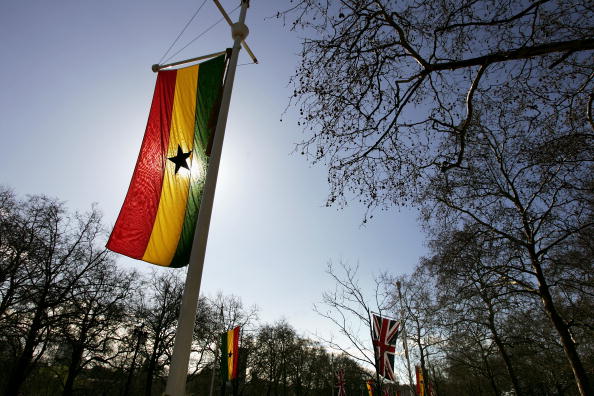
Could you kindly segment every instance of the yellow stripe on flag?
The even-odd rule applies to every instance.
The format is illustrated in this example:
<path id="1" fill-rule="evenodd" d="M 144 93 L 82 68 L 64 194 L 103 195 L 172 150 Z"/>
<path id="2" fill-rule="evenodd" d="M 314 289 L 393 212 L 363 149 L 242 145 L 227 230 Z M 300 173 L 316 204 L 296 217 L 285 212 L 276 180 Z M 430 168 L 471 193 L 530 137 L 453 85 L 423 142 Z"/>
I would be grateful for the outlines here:
<path id="1" fill-rule="evenodd" d="M 234 336 L 235 332 L 233 330 L 229 330 L 231 331 L 228 331 L 227 342 L 227 351 L 231 353 L 229 355 L 228 353 L 227 362 L 227 366 L 228 370 L 227 371 L 229 380 L 230 379 L 232 379 L 233 371 L 233 366 L 234 358 L 233 354 L 234 350 Z"/>
<path id="2" fill-rule="evenodd" d="M 152 232 L 142 260 L 153 263 L 166 266 L 170 264 L 176 250 L 183 224 L 190 183 L 190 173 L 187 169 L 181 168 L 175 174 L 175 165 L 172 161 L 166 160 L 166 164 L 160 201 Z M 193 148 L 196 101 L 196 93 L 198 77 L 198 65 L 177 70 L 173 109 L 167 157 L 176 157 L 179 145 L 184 153 L 191 152 Z M 192 156 L 186 161 L 191 169 Z"/>

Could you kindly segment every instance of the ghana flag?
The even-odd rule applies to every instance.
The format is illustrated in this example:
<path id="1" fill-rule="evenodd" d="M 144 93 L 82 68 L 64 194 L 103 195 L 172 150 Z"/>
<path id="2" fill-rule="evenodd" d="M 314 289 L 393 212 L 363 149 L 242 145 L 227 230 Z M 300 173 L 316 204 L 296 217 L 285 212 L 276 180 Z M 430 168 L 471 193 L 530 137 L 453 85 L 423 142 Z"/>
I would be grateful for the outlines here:
<path id="1" fill-rule="evenodd" d="M 369 396 L 373 396 L 373 392 L 374 382 L 373 380 L 367 380 L 366 383 L 366 387 Z"/>
<path id="2" fill-rule="evenodd" d="M 106 247 L 115 252 L 137 259 L 164 266 L 181 267 L 188 264 L 206 173 L 211 143 L 217 120 L 225 66 L 225 56 L 221 55 L 200 64 L 184 68 L 159 72 L 143 141 L 129 188 L 119 215 Z"/>
<path id="3" fill-rule="evenodd" d="M 237 378 L 238 368 L 238 354 L 239 348 L 238 348 L 240 332 L 240 327 L 238 326 L 221 335 L 221 374 L 223 381 L 231 380 Z"/>

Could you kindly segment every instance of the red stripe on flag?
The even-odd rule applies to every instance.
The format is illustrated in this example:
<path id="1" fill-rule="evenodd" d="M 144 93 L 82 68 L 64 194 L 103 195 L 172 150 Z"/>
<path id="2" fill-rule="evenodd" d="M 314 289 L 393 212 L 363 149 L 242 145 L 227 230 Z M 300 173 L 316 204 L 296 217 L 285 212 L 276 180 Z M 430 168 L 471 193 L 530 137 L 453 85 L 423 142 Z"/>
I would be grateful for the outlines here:
<path id="1" fill-rule="evenodd" d="M 133 176 L 123 205 L 107 245 L 108 249 L 136 259 L 142 259 L 144 253 L 151 234 L 159 203 L 161 193 L 166 156 L 168 146 L 177 71 L 163 71 L 158 73 L 155 89 L 145 133 Z"/>
<path id="2" fill-rule="evenodd" d="M 240 327 L 235 327 L 233 330 L 233 356 L 232 354 L 233 362 L 233 371 L 231 377 L 233 379 L 237 378 L 238 370 L 238 348 L 240 332 Z"/>

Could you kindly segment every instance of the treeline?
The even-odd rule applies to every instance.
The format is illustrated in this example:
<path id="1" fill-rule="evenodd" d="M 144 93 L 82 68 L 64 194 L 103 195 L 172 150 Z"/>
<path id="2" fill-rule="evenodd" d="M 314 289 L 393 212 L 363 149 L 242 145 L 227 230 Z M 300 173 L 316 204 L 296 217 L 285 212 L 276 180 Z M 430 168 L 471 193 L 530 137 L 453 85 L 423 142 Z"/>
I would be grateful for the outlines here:
<path id="1" fill-rule="evenodd" d="M 338 290 L 323 294 L 323 303 L 330 308 L 317 310 L 340 325 L 342 331 L 349 331 L 353 324 L 342 324 L 341 318 L 354 313 L 354 323 L 366 322 L 370 327 L 369 313 L 373 311 L 396 318 L 406 327 L 410 366 L 405 359 L 401 342 L 396 349 L 403 359 L 397 359 L 401 383 L 414 383 L 416 365 L 421 366 L 426 384 L 438 396 L 511 395 L 525 396 L 558 395 L 593 395 L 594 369 L 594 232 L 592 225 L 592 189 L 585 191 L 588 198 L 578 201 L 562 190 L 542 213 L 523 210 L 523 205 L 504 205 L 484 191 L 472 202 L 456 203 L 467 198 L 477 188 L 473 184 L 466 197 L 446 189 L 441 202 L 434 199 L 425 223 L 428 239 L 429 254 L 422 258 L 412 273 L 405 275 L 384 274 L 377 279 L 377 292 L 373 304 L 363 298 L 364 292 L 358 283 L 357 268 L 344 264 L 340 267 L 329 265 L 329 274 L 335 279 Z M 352 341 L 361 350 L 367 350 L 367 361 L 373 365 L 373 354 L 366 339 Z M 462 188 L 461 180 L 450 176 L 450 182 L 456 181 L 456 188 Z M 571 189 L 575 186 L 560 181 L 561 188 Z M 487 179 L 489 174 L 471 175 L 476 179 Z M 518 178 L 509 181 L 513 188 Z"/>
<path id="2" fill-rule="evenodd" d="M 303 34 L 299 63 L 292 78 L 294 91 L 292 101 L 305 135 L 296 149 L 313 163 L 328 165 L 329 205 L 342 206 L 357 200 L 366 207 L 366 221 L 375 211 L 396 206 L 416 206 L 432 250 L 414 275 L 402 280 L 408 302 L 403 314 L 419 344 L 418 360 L 432 362 L 435 368 L 434 383 L 439 395 L 567 394 L 594 395 L 593 373 L 594 317 L 594 76 L 592 66 L 594 9 L 591 1 L 575 0 L 531 1 L 359 0 L 297 0 L 278 16 L 290 20 L 289 26 Z"/>
<path id="3" fill-rule="evenodd" d="M 528 216 L 520 207 L 500 207 L 497 201 L 490 199 L 464 210 L 468 213 L 491 210 L 489 222 L 460 216 L 452 198 L 435 205 L 425 224 L 429 238 L 429 255 L 422 258 L 412 273 L 405 275 L 384 274 L 376 279 L 376 294 L 373 304 L 362 297 L 366 294 L 358 283 L 357 268 L 344 264 L 337 267 L 330 264 L 328 272 L 334 279 L 338 290 L 323 294 L 323 302 L 329 309 L 317 309 L 345 331 L 353 328 L 352 323 L 344 324 L 341 318 L 351 315 L 354 324 L 364 322 L 370 327 L 369 314 L 373 311 L 396 318 L 405 325 L 410 364 L 405 360 L 401 342 L 397 347 L 400 383 L 414 383 L 416 365 L 421 366 L 426 384 L 438 396 L 511 395 L 525 396 L 593 394 L 594 364 L 594 230 L 591 226 L 592 201 L 584 200 L 576 206 L 563 191 L 564 199 L 559 198 L 538 221 L 521 221 Z M 552 218 L 548 224 L 541 220 L 561 207 L 560 203 L 571 203 L 576 212 Z M 360 350 L 367 350 L 367 361 L 373 365 L 373 354 L 366 339 L 351 339 Z M 577 215 L 584 216 L 583 227 L 571 222 Z M 521 237 L 522 228 L 526 233 L 528 242 Z"/>
<path id="4" fill-rule="evenodd" d="M 477 246 L 478 234 L 470 232 L 457 232 L 433 241 L 433 255 L 421 261 L 412 275 L 385 278 L 392 291 L 394 312 L 404 313 L 412 359 L 424 369 L 426 380 L 438 396 L 461 395 L 579 395 L 575 377 L 562 344 L 543 307 L 541 300 L 531 284 L 507 277 L 502 271 L 501 252 L 494 248 L 487 249 Z M 590 383 L 594 380 L 594 300 L 592 295 L 577 293 L 569 284 L 554 293 L 557 305 L 575 343 L 578 358 Z M 584 259 L 576 252 L 572 257 L 576 266 Z M 401 283 L 402 299 L 397 299 L 396 281 Z M 569 271 L 564 271 L 565 282 L 569 282 L 574 275 Z M 591 278 L 572 279 L 577 283 L 593 282 Z"/>
<path id="5" fill-rule="evenodd" d="M 544 396 L 579 395 L 579 390 L 562 344 L 544 309 L 537 293 L 529 284 L 514 280 L 502 274 L 501 251 L 477 246 L 478 233 L 456 232 L 431 242 L 432 255 L 422 259 L 411 274 L 397 276 L 386 273 L 376 278 L 376 295 L 372 302 L 364 297 L 366 293 L 359 283 L 359 269 L 344 263 L 338 266 L 330 264 L 327 272 L 335 279 L 336 289 L 323 295 L 322 305 L 317 310 L 332 321 L 340 331 L 351 334 L 349 348 L 362 351 L 369 368 L 373 366 L 373 351 L 365 329 L 359 339 L 352 330 L 363 323 L 370 329 L 369 314 L 373 312 L 396 319 L 402 324 L 397 340 L 395 370 L 399 384 L 416 384 L 415 365 L 422 369 L 426 394 L 436 396 L 514 395 L 523 396 Z M 588 380 L 594 380 L 594 295 L 572 291 L 571 286 L 592 284 L 592 276 L 575 278 L 575 273 L 564 271 L 561 279 L 556 281 L 569 289 L 556 292 L 557 307 L 569 329 Z M 591 264 L 594 241 L 589 233 L 589 241 L 567 258 L 577 265 Z M 335 349 L 342 349 L 348 354 L 347 345 L 334 344 Z M 408 363 L 404 352 L 404 339 L 408 348 Z"/>
<path id="6" fill-rule="evenodd" d="M 103 248 L 105 234 L 101 224 L 101 216 L 96 207 L 84 214 L 70 214 L 62 202 L 42 196 L 31 196 L 21 200 L 8 188 L 0 186 L 0 390 L 5 395 L 160 395 L 164 390 L 167 370 L 171 357 L 183 283 L 178 271 L 162 271 L 144 275 L 118 267 L 112 255 Z M 219 377 L 218 344 L 220 333 L 238 325 L 242 327 L 240 380 L 234 393 L 244 395 L 299 395 L 330 394 L 336 383 L 335 373 L 338 368 L 344 369 L 349 394 L 359 394 L 368 374 L 352 360 L 343 356 L 332 356 L 318 343 L 300 335 L 288 323 L 258 324 L 256 307 L 246 307 L 238 297 L 219 294 L 213 297 L 200 297 L 196 322 L 187 391 L 192 394 L 207 395 L 212 385 L 216 396 L 224 385 Z"/>

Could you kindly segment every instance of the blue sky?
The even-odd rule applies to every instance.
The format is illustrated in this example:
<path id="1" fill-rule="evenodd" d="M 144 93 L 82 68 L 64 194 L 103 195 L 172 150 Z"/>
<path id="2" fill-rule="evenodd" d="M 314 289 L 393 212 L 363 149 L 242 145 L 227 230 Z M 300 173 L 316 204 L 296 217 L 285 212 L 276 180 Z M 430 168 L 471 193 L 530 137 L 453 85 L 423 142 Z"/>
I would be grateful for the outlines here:
<path id="1" fill-rule="evenodd" d="M 224 147 L 202 283 L 202 294 L 214 295 L 217 291 L 240 296 L 247 305 L 258 304 L 262 321 L 271 322 L 284 318 L 302 334 L 331 334 L 332 327 L 311 310 L 313 305 L 333 284 L 325 273 L 327 261 L 359 263 L 361 280 L 371 293 L 372 277 L 385 270 L 395 274 L 409 272 L 425 251 L 415 212 L 408 209 L 379 212 L 370 223 L 362 226 L 364 209 L 355 203 L 344 209 L 324 207 L 328 190 L 325 168 L 312 166 L 292 150 L 302 135 L 291 108 L 279 122 L 293 88 L 287 84 L 298 60 L 299 36 L 273 17 L 286 1 L 253 0 L 246 21 L 251 33 L 247 40 L 261 64 L 238 66 Z M 109 0 L 97 1 L 68 0 L 0 2 L 0 132 L 2 136 L 0 183 L 13 187 L 19 195 L 43 193 L 64 200 L 71 209 L 85 211 L 96 201 L 103 212 L 105 224 L 111 229 L 125 196 L 144 131 L 155 79 L 149 67 L 157 62 L 202 1 Z M 221 50 L 232 44 L 228 26 L 222 22 L 177 56 L 175 61 Z M 180 48 L 220 18 L 212 0 L 208 0 L 176 48 Z M 156 267 L 120 256 L 119 261 L 123 266 L 147 272 Z M 221 1 L 229 11 L 239 3 L 235 0 Z M 245 53 L 241 54 L 239 64 L 251 62 Z"/>

